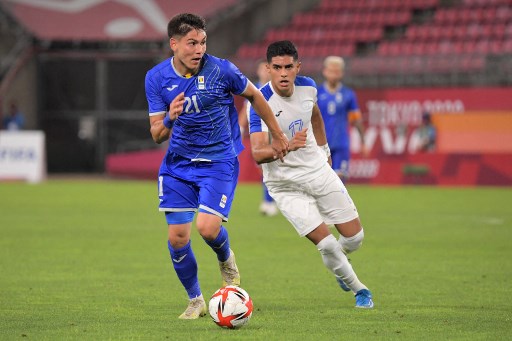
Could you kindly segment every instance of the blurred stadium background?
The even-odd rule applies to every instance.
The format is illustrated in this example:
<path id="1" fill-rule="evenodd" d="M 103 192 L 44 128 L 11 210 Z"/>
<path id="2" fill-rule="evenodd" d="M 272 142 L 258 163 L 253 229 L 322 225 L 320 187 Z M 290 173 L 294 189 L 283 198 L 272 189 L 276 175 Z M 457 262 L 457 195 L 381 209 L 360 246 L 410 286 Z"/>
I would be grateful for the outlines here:
<path id="1" fill-rule="evenodd" d="M 257 60 L 264 57 L 266 45 L 275 40 L 290 39 L 297 45 L 305 74 L 320 82 L 322 61 L 326 55 L 340 55 L 346 59 L 347 67 L 344 83 L 355 89 L 364 116 L 370 157 L 359 158 L 360 145 L 354 137 L 351 171 L 353 183 L 476 185 L 512 185 L 512 0 L 211 0 L 179 1 L 157 0 L 0 0 L 0 114 L 6 115 L 10 102 L 17 102 L 26 119 L 26 130 L 44 131 L 48 174 L 106 174 L 113 177 L 154 178 L 165 149 L 151 141 L 144 90 L 144 77 L 147 70 L 169 55 L 166 27 L 169 17 L 184 11 L 202 14 L 208 21 L 208 53 L 231 59 L 246 75 L 254 78 Z M 430 112 L 438 132 L 436 151 L 428 153 L 417 152 L 415 132 L 424 112 Z M 248 150 L 241 155 L 241 182 L 259 181 Z M 2 162 L 11 155 L 3 149 L 0 154 Z"/>

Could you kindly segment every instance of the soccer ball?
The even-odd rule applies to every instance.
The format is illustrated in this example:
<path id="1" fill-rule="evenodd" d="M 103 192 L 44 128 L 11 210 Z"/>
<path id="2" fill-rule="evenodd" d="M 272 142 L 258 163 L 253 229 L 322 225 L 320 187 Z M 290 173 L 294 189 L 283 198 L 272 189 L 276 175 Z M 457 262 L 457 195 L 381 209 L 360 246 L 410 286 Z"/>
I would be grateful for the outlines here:
<path id="1" fill-rule="evenodd" d="M 243 289 L 239 287 L 230 285 L 218 289 L 212 296 L 209 302 L 209 313 L 213 320 L 218 326 L 231 329 L 239 328 L 248 323 L 253 311 L 253 303 L 248 293 Z"/>

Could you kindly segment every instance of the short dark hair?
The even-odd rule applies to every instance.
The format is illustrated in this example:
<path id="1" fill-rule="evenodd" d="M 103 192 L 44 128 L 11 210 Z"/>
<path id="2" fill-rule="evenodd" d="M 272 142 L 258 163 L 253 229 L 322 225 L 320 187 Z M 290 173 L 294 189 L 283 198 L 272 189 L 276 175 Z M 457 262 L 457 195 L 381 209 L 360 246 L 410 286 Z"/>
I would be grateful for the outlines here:
<path id="1" fill-rule="evenodd" d="M 206 24 L 205 19 L 198 15 L 193 14 L 189 13 L 182 13 L 176 15 L 172 17 L 168 24 L 167 29 L 169 38 L 176 36 L 183 36 L 192 30 L 201 30 L 206 31 Z"/>
<path id="2" fill-rule="evenodd" d="M 266 57 L 269 64 L 272 58 L 278 56 L 293 56 L 294 61 L 298 60 L 298 54 L 297 50 L 295 46 L 291 41 L 287 40 L 277 41 L 270 44 L 267 49 Z"/>

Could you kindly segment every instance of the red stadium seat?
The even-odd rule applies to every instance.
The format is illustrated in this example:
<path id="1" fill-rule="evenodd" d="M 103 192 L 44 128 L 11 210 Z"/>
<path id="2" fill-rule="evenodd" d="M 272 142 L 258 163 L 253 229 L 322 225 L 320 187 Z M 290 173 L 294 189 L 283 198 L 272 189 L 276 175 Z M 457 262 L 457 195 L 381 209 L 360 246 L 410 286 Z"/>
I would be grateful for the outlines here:
<path id="1" fill-rule="evenodd" d="M 490 53 L 493 54 L 501 54 L 503 51 L 503 43 L 501 39 L 499 40 L 491 40 L 490 43 Z"/>
<path id="2" fill-rule="evenodd" d="M 480 55 L 464 55 L 462 58 L 460 65 L 461 67 L 461 71 L 469 72 L 473 72 L 480 71 L 485 67 L 485 59 Z"/>
<path id="3" fill-rule="evenodd" d="M 491 30 L 490 38 L 494 39 L 495 40 L 503 40 L 506 34 L 506 25 L 504 24 L 497 24 L 495 25 L 489 25 L 489 26 Z"/>
<path id="4" fill-rule="evenodd" d="M 322 0 L 319 6 L 309 12 L 296 14 L 287 27 L 269 31 L 265 36 L 265 41 L 287 39 L 294 41 L 300 48 L 301 55 L 308 60 L 315 61 L 316 68 L 321 69 L 321 60 L 326 56 L 331 54 L 349 57 L 355 55 L 357 46 L 369 47 L 367 57 L 359 56 L 352 61 L 351 70 L 354 74 L 389 73 L 395 72 L 410 73 L 434 72 L 447 73 L 457 70 L 481 70 L 485 67 L 486 55 L 508 53 L 512 50 L 512 11 L 511 0 L 461 0 L 448 3 L 437 0 Z M 252 46 L 244 46 L 239 49 L 239 55 L 262 55 L 262 48 L 256 44 Z M 388 40 L 384 33 L 388 26 L 406 29 L 401 36 L 398 30 L 393 40 Z M 413 13 L 424 10 L 434 11 L 433 17 L 425 17 L 421 22 L 413 21 Z"/>
<path id="5" fill-rule="evenodd" d="M 512 17 L 512 4 L 508 4 L 508 6 L 502 6 L 497 8 L 496 11 L 496 22 L 499 23 L 506 23 L 511 21 Z"/>
<path id="6" fill-rule="evenodd" d="M 512 53 L 512 37 L 510 37 L 504 41 L 502 47 L 502 52 L 505 53 L 509 54 Z"/>
<path id="7" fill-rule="evenodd" d="M 456 53 L 454 45 L 451 41 L 447 40 L 440 42 L 438 46 L 438 54 L 443 55 Z"/>
<path id="8" fill-rule="evenodd" d="M 480 40 L 482 41 L 478 41 L 475 45 L 475 52 L 479 53 L 480 54 L 485 54 L 485 55 L 490 53 L 490 41 L 488 40 Z"/>

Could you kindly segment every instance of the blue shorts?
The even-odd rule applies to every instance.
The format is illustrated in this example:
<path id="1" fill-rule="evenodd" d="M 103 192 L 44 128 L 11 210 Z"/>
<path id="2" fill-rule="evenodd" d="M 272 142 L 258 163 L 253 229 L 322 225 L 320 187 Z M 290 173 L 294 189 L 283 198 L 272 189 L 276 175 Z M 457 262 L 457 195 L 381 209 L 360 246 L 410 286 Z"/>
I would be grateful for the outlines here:
<path id="1" fill-rule="evenodd" d="M 158 180 L 158 190 L 160 202 L 159 210 L 166 212 L 187 212 L 201 210 L 221 217 L 223 221 L 227 221 L 233 200 L 239 173 L 239 162 L 237 157 L 231 159 L 219 161 L 193 161 L 173 153 L 167 153 L 160 169 Z"/>
<path id="2" fill-rule="evenodd" d="M 337 172 L 335 173 L 341 174 L 345 176 L 349 176 L 349 167 L 350 153 L 350 149 L 348 148 L 344 148 L 340 149 L 331 149 L 332 168 Z"/>

